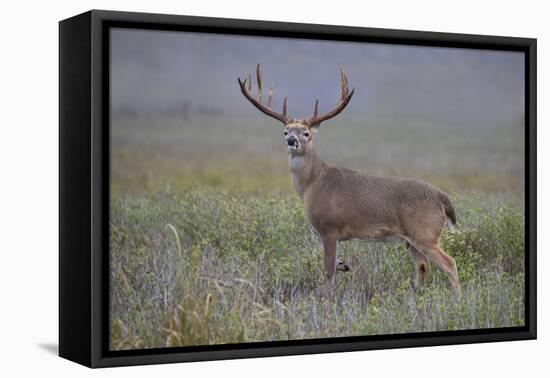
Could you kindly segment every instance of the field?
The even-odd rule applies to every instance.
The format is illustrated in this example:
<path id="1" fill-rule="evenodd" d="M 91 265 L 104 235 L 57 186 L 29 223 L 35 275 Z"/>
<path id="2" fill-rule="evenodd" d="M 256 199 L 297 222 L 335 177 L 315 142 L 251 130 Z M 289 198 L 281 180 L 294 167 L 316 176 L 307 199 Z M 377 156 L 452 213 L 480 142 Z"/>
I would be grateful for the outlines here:
<path id="1" fill-rule="evenodd" d="M 414 277 L 412 260 L 403 243 L 341 242 L 338 253 L 352 267 L 350 272 L 338 274 L 335 286 L 323 282 L 322 247 L 305 222 L 302 204 L 291 186 L 281 128 L 259 116 L 246 119 L 217 116 L 143 116 L 113 115 L 111 180 L 110 287 L 111 346 L 114 350 L 245 342 L 519 326 L 524 324 L 524 279 L 523 140 L 521 125 L 503 124 L 478 129 L 472 126 L 455 128 L 426 123 L 410 123 L 403 127 L 384 120 L 366 120 L 343 117 L 320 130 L 315 148 L 326 161 L 377 174 L 416 176 L 431 182 L 449 193 L 457 211 L 458 224 L 454 230 L 446 229 L 442 237 L 443 248 L 456 259 L 463 288 L 462 300 L 453 298 L 445 275 L 434 266 L 423 291 L 413 291 L 411 283 Z"/>

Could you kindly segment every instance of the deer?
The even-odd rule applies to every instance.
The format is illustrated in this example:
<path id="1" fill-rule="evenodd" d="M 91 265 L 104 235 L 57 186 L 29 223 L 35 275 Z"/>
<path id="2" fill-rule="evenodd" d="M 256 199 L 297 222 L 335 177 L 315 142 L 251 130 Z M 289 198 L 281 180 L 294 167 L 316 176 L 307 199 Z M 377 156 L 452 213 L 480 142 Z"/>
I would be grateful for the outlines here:
<path id="1" fill-rule="evenodd" d="M 246 99 L 261 112 L 283 124 L 284 142 L 288 151 L 288 165 L 292 183 L 303 205 L 305 216 L 311 228 L 320 239 L 324 252 L 324 272 L 327 279 L 333 279 L 337 271 L 349 271 L 349 266 L 337 257 L 337 243 L 353 239 L 366 240 L 382 240 L 392 237 L 404 240 L 415 265 L 416 277 L 412 284 L 414 289 L 419 289 L 424 285 L 432 263 L 438 266 L 446 275 L 455 294 L 460 297 L 461 289 L 455 260 L 441 248 L 440 237 L 445 225 L 454 226 L 456 222 L 455 210 L 448 195 L 428 182 L 414 178 L 374 175 L 325 163 L 314 150 L 314 141 L 322 123 L 334 118 L 346 108 L 355 92 L 355 87 L 350 92 L 345 71 L 340 66 L 340 94 L 336 106 L 326 114 L 319 114 L 319 98 L 315 102 L 313 116 L 307 119 L 297 119 L 287 115 L 287 97 L 283 99 L 282 114 L 272 110 L 273 84 L 269 88 L 266 106 L 263 101 L 262 76 L 259 63 L 256 68 L 257 97 L 253 96 L 251 75 L 244 79 L 237 77 L 240 90 Z"/>

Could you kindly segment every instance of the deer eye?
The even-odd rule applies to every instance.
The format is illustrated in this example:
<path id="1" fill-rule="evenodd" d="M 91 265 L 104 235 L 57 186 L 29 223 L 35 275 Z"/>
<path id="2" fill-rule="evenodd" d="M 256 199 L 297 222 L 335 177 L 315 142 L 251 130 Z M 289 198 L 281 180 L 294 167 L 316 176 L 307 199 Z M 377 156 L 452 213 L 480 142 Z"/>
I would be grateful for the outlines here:
<path id="1" fill-rule="evenodd" d="M 284 133 L 285 136 L 288 135 L 288 131 L 285 130 Z"/>
<path id="2" fill-rule="evenodd" d="M 306 138 L 310 136 L 310 133 L 306 131 L 306 132 L 303 133 L 303 134 Z"/>

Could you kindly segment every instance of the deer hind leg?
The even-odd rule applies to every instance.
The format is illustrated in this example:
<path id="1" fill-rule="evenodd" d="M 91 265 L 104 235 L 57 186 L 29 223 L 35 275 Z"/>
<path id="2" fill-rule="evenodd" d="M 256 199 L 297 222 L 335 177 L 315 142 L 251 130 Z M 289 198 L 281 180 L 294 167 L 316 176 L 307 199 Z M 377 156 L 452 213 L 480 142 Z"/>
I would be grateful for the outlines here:
<path id="1" fill-rule="evenodd" d="M 459 298 L 461 295 L 461 289 L 457 271 L 456 263 L 454 259 L 443 251 L 441 247 L 436 243 L 428 243 L 420 244 L 416 243 L 416 248 L 430 260 L 436 264 L 440 268 L 445 272 L 450 282 L 452 289 Z"/>
<path id="2" fill-rule="evenodd" d="M 407 243 L 409 251 L 410 251 L 414 261 L 416 269 L 416 276 L 414 284 L 414 289 L 418 290 L 424 285 L 427 274 L 430 272 L 431 268 L 430 262 L 426 256 L 420 252 L 411 244 Z"/>

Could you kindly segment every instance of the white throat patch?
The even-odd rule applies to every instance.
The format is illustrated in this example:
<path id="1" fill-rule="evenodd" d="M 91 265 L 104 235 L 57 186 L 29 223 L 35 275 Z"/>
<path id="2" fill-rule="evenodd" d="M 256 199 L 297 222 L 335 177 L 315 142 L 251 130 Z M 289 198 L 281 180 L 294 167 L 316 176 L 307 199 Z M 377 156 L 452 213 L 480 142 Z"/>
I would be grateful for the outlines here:
<path id="1" fill-rule="evenodd" d="M 289 157 L 289 168 L 291 171 L 295 171 L 303 167 L 305 163 L 304 158 L 302 155 L 298 155 L 290 154 Z"/>

